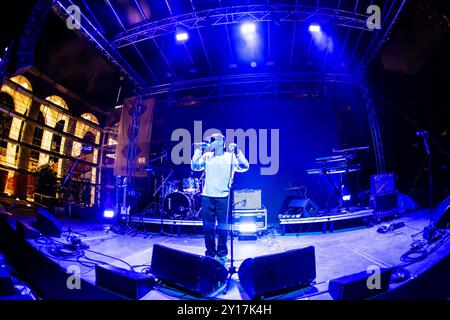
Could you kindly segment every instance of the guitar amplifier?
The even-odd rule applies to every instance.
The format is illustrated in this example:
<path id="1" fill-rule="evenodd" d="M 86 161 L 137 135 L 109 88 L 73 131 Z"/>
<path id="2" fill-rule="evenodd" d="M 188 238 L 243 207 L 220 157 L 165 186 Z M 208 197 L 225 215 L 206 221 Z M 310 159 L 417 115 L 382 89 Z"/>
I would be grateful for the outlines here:
<path id="1" fill-rule="evenodd" d="M 392 193 L 396 192 L 395 182 L 394 175 L 393 173 L 379 173 L 381 174 L 376 174 L 371 176 L 370 179 L 370 193 L 372 196 L 377 194 L 381 194 Z"/>
<path id="2" fill-rule="evenodd" d="M 235 190 L 233 194 L 234 200 L 234 210 L 238 210 L 245 209 L 243 210 L 262 209 L 261 194 L 261 189 L 244 189 L 240 190 Z"/>

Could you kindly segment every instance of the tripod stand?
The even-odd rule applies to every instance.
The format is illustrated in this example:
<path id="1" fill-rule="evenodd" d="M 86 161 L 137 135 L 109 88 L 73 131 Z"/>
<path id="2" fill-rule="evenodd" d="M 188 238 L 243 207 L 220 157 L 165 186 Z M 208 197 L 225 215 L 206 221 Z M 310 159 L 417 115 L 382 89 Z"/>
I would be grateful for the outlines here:
<path id="1" fill-rule="evenodd" d="M 82 151 L 89 150 L 90 147 L 81 147 L 81 151 L 75 162 L 73 164 L 66 177 L 61 185 L 61 189 L 63 194 L 63 199 L 66 199 L 66 203 L 68 207 L 66 217 L 68 221 L 68 230 L 69 234 L 72 233 L 76 233 L 82 236 L 87 236 L 85 235 L 74 231 L 72 227 L 72 223 L 71 219 L 72 213 L 72 203 L 71 199 L 72 191 L 72 181 L 74 170 L 76 166 L 80 159 L 84 157 Z M 65 193 L 64 189 L 67 184 L 68 186 Z"/>
<path id="2" fill-rule="evenodd" d="M 430 149 L 428 143 L 428 139 L 429 135 L 428 131 L 420 131 L 416 133 L 417 136 L 421 136 L 423 139 L 424 146 L 428 159 L 428 168 L 429 190 L 429 194 L 430 218 L 429 225 L 424 228 L 423 238 L 429 242 L 427 243 L 431 243 L 436 240 L 436 231 L 435 227 L 432 222 L 433 204 L 433 192 L 432 183 L 433 179 L 432 174 L 432 159 Z"/>

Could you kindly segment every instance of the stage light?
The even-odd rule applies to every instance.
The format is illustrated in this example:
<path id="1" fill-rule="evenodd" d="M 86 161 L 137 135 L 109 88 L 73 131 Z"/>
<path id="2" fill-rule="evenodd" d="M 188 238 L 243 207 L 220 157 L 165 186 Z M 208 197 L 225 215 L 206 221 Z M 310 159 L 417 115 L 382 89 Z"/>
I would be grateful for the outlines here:
<path id="1" fill-rule="evenodd" d="M 315 24 L 311 24 L 310 26 L 309 24 L 309 32 L 321 32 L 321 28 L 320 25 Z"/>
<path id="2" fill-rule="evenodd" d="M 343 197 L 342 195 L 342 200 L 345 201 L 350 201 L 351 199 L 351 195 L 344 195 Z"/>
<path id="3" fill-rule="evenodd" d="M 254 34 L 256 30 L 256 25 L 252 22 L 246 22 L 242 24 L 240 29 L 242 34 L 245 35 L 247 35 Z"/>
<path id="4" fill-rule="evenodd" d="M 189 36 L 189 34 L 185 31 L 178 31 L 176 34 L 176 40 L 179 42 L 184 42 L 188 40 Z"/>
<path id="5" fill-rule="evenodd" d="M 258 64 L 254 61 L 253 60 L 250 64 L 252 68 L 255 68 L 257 65 Z"/>
<path id="6" fill-rule="evenodd" d="M 103 214 L 104 218 L 113 218 L 115 215 L 115 211 L 111 209 L 108 209 L 104 210 Z"/>
<path id="7" fill-rule="evenodd" d="M 249 233 L 251 234 L 256 233 L 257 229 L 257 227 L 256 223 L 245 223 L 240 225 L 239 230 L 240 233 L 245 233 L 245 234 Z"/>

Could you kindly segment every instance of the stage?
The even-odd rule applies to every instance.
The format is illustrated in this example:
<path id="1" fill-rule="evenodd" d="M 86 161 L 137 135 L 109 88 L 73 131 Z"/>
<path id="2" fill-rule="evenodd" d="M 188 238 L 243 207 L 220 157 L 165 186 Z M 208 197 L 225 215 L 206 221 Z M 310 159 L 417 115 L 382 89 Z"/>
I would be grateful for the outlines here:
<path id="1" fill-rule="evenodd" d="M 444 229 L 442 237 L 428 248 L 429 254 L 424 260 L 413 263 L 402 262 L 400 257 L 410 250 L 414 241 L 422 241 L 422 230 L 429 222 L 429 210 L 422 209 L 402 214 L 401 217 L 368 227 L 362 226 L 337 230 L 333 232 L 286 233 L 282 235 L 276 228 L 271 228 L 255 241 L 239 241 L 234 237 L 234 265 L 237 270 L 246 258 L 277 254 L 293 249 L 315 246 L 316 277 L 312 285 L 267 297 L 266 300 L 328 300 L 332 299 L 328 291 L 329 280 L 361 272 L 373 267 L 390 268 L 401 265 L 410 273 L 409 278 L 399 283 L 391 282 L 388 291 L 378 298 L 397 298 L 414 297 L 424 299 L 436 297 L 438 291 L 448 290 L 448 282 L 438 278 L 443 264 L 448 266 L 448 253 L 450 252 L 449 231 Z M 158 244 L 184 252 L 199 255 L 204 255 L 204 240 L 202 234 L 179 234 L 141 233 L 118 234 L 112 230 L 110 224 L 72 220 L 70 226 L 64 218 L 60 220 L 62 231 L 73 230 L 71 234 L 64 232 L 60 238 L 25 239 L 32 249 L 21 253 L 11 251 L 9 258 L 17 263 L 30 262 L 39 255 L 36 261 L 53 261 L 53 266 L 58 265 L 63 280 L 68 277 L 66 270 L 75 266 L 79 268 L 82 281 L 80 289 L 94 288 L 96 281 L 95 264 L 108 264 L 129 270 L 131 265 L 136 272 L 151 272 L 153 245 Z M 241 286 L 237 272 L 231 278 L 228 292 L 224 295 L 225 284 L 207 296 L 198 297 L 180 289 L 166 284 L 157 283 L 141 300 L 249 300 L 250 298 Z M 34 288 L 45 299 L 64 299 L 64 293 L 57 293 L 60 280 L 55 274 L 44 275 L 51 271 L 39 266 L 39 262 L 33 262 L 35 269 L 41 271 L 26 275 L 30 283 L 40 285 L 39 277 L 56 283 L 46 283 L 52 290 L 49 297 L 45 288 Z M 85 247 L 82 254 L 55 257 L 54 245 L 58 243 L 66 243 L 69 235 L 77 235 Z M 31 224 L 34 217 L 13 217 L 1 220 L 3 240 L 7 239 L 9 232 L 5 230 L 5 221 L 13 230 L 16 223 L 15 219 Z M 382 233 L 376 232 L 381 226 L 403 221 L 405 226 L 393 231 Z M 79 299 L 96 299 L 95 292 L 84 295 L 83 290 L 72 290 L 71 295 L 75 295 Z M 12 257 L 33 251 L 30 257 Z M 8 245 L 17 248 L 19 245 L 10 241 Z M 230 265 L 229 259 L 224 266 L 228 269 Z M 16 269 L 21 269 L 21 265 L 14 265 Z M 424 280 L 428 286 L 424 290 Z M 446 289 L 438 286 L 447 285 Z M 407 289 L 407 296 L 402 288 Z"/>

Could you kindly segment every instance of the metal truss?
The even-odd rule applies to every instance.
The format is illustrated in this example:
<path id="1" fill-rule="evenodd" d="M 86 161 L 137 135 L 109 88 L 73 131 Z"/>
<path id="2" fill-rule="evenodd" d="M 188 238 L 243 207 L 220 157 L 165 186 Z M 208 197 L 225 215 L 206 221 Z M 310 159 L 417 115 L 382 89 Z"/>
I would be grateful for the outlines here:
<path id="1" fill-rule="evenodd" d="M 407 0 L 393 0 L 386 13 L 383 17 L 382 24 L 382 28 L 378 31 L 374 35 L 371 40 L 364 55 L 360 61 L 359 66 L 360 71 L 358 72 L 363 72 L 363 69 L 367 67 L 378 55 L 387 42 L 395 24 L 398 20 L 399 16 L 403 10 L 406 4 Z M 395 6 L 398 2 L 399 6 Z"/>
<path id="2" fill-rule="evenodd" d="M 316 23 L 322 23 L 332 24 L 344 27 L 370 31 L 367 27 L 367 15 L 354 12 L 330 8 L 300 5 L 278 4 L 266 4 L 262 5 L 253 5 L 243 6 L 223 7 L 193 12 L 146 23 L 117 34 L 113 39 L 115 46 L 119 48 L 139 42 L 175 32 L 179 28 L 188 29 L 197 29 L 202 27 L 226 25 L 239 23 L 246 21 L 266 22 L 273 21 L 276 23 L 287 22 L 305 22 L 310 21 Z"/>
<path id="3" fill-rule="evenodd" d="M 361 84 L 360 88 L 362 92 L 366 105 L 366 109 L 368 117 L 369 124 L 375 156 L 377 173 L 385 172 L 386 168 L 383 146 L 382 142 L 380 129 L 374 103 L 370 95 L 367 85 Z"/>
<path id="4" fill-rule="evenodd" d="M 39 30 L 41 30 L 48 13 L 50 11 L 52 4 L 52 0 L 39 0 L 33 9 L 21 35 L 19 42 L 16 57 L 17 55 L 16 69 L 21 69 L 25 67 L 30 66 L 34 64 L 34 57 L 35 47 L 39 33 Z"/>
<path id="5" fill-rule="evenodd" d="M 80 12 L 81 18 L 81 22 L 79 31 L 94 45 L 109 62 L 113 64 L 123 77 L 129 80 L 140 91 L 147 87 L 147 83 L 131 66 L 122 56 L 111 42 L 104 37 L 82 12 Z M 53 7 L 56 13 L 65 21 L 70 15 L 67 8 L 72 5 L 77 5 L 70 0 L 58 0 L 54 2 Z"/>
<path id="6" fill-rule="evenodd" d="M 165 95 L 169 100 L 178 100 L 183 101 L 196 100 L 205 100 L 223 98 L 237 96 L 252 96 L 257 98 L 262 95 L 273 94 L 271 95 L 298 94 L 323 95 L 326 90 L 326 84 L 331 83 L 343 83 L 354 84 L 355 82 L 351 75 L 337 74 L 309 73 L 262 73 L 260 74 L 244 74 L 219 77 L 211 77 L 199 79 L 195 79 L 153 86 L 145 94 L 145 96 L 159 96 L 158 99 Z"/>

